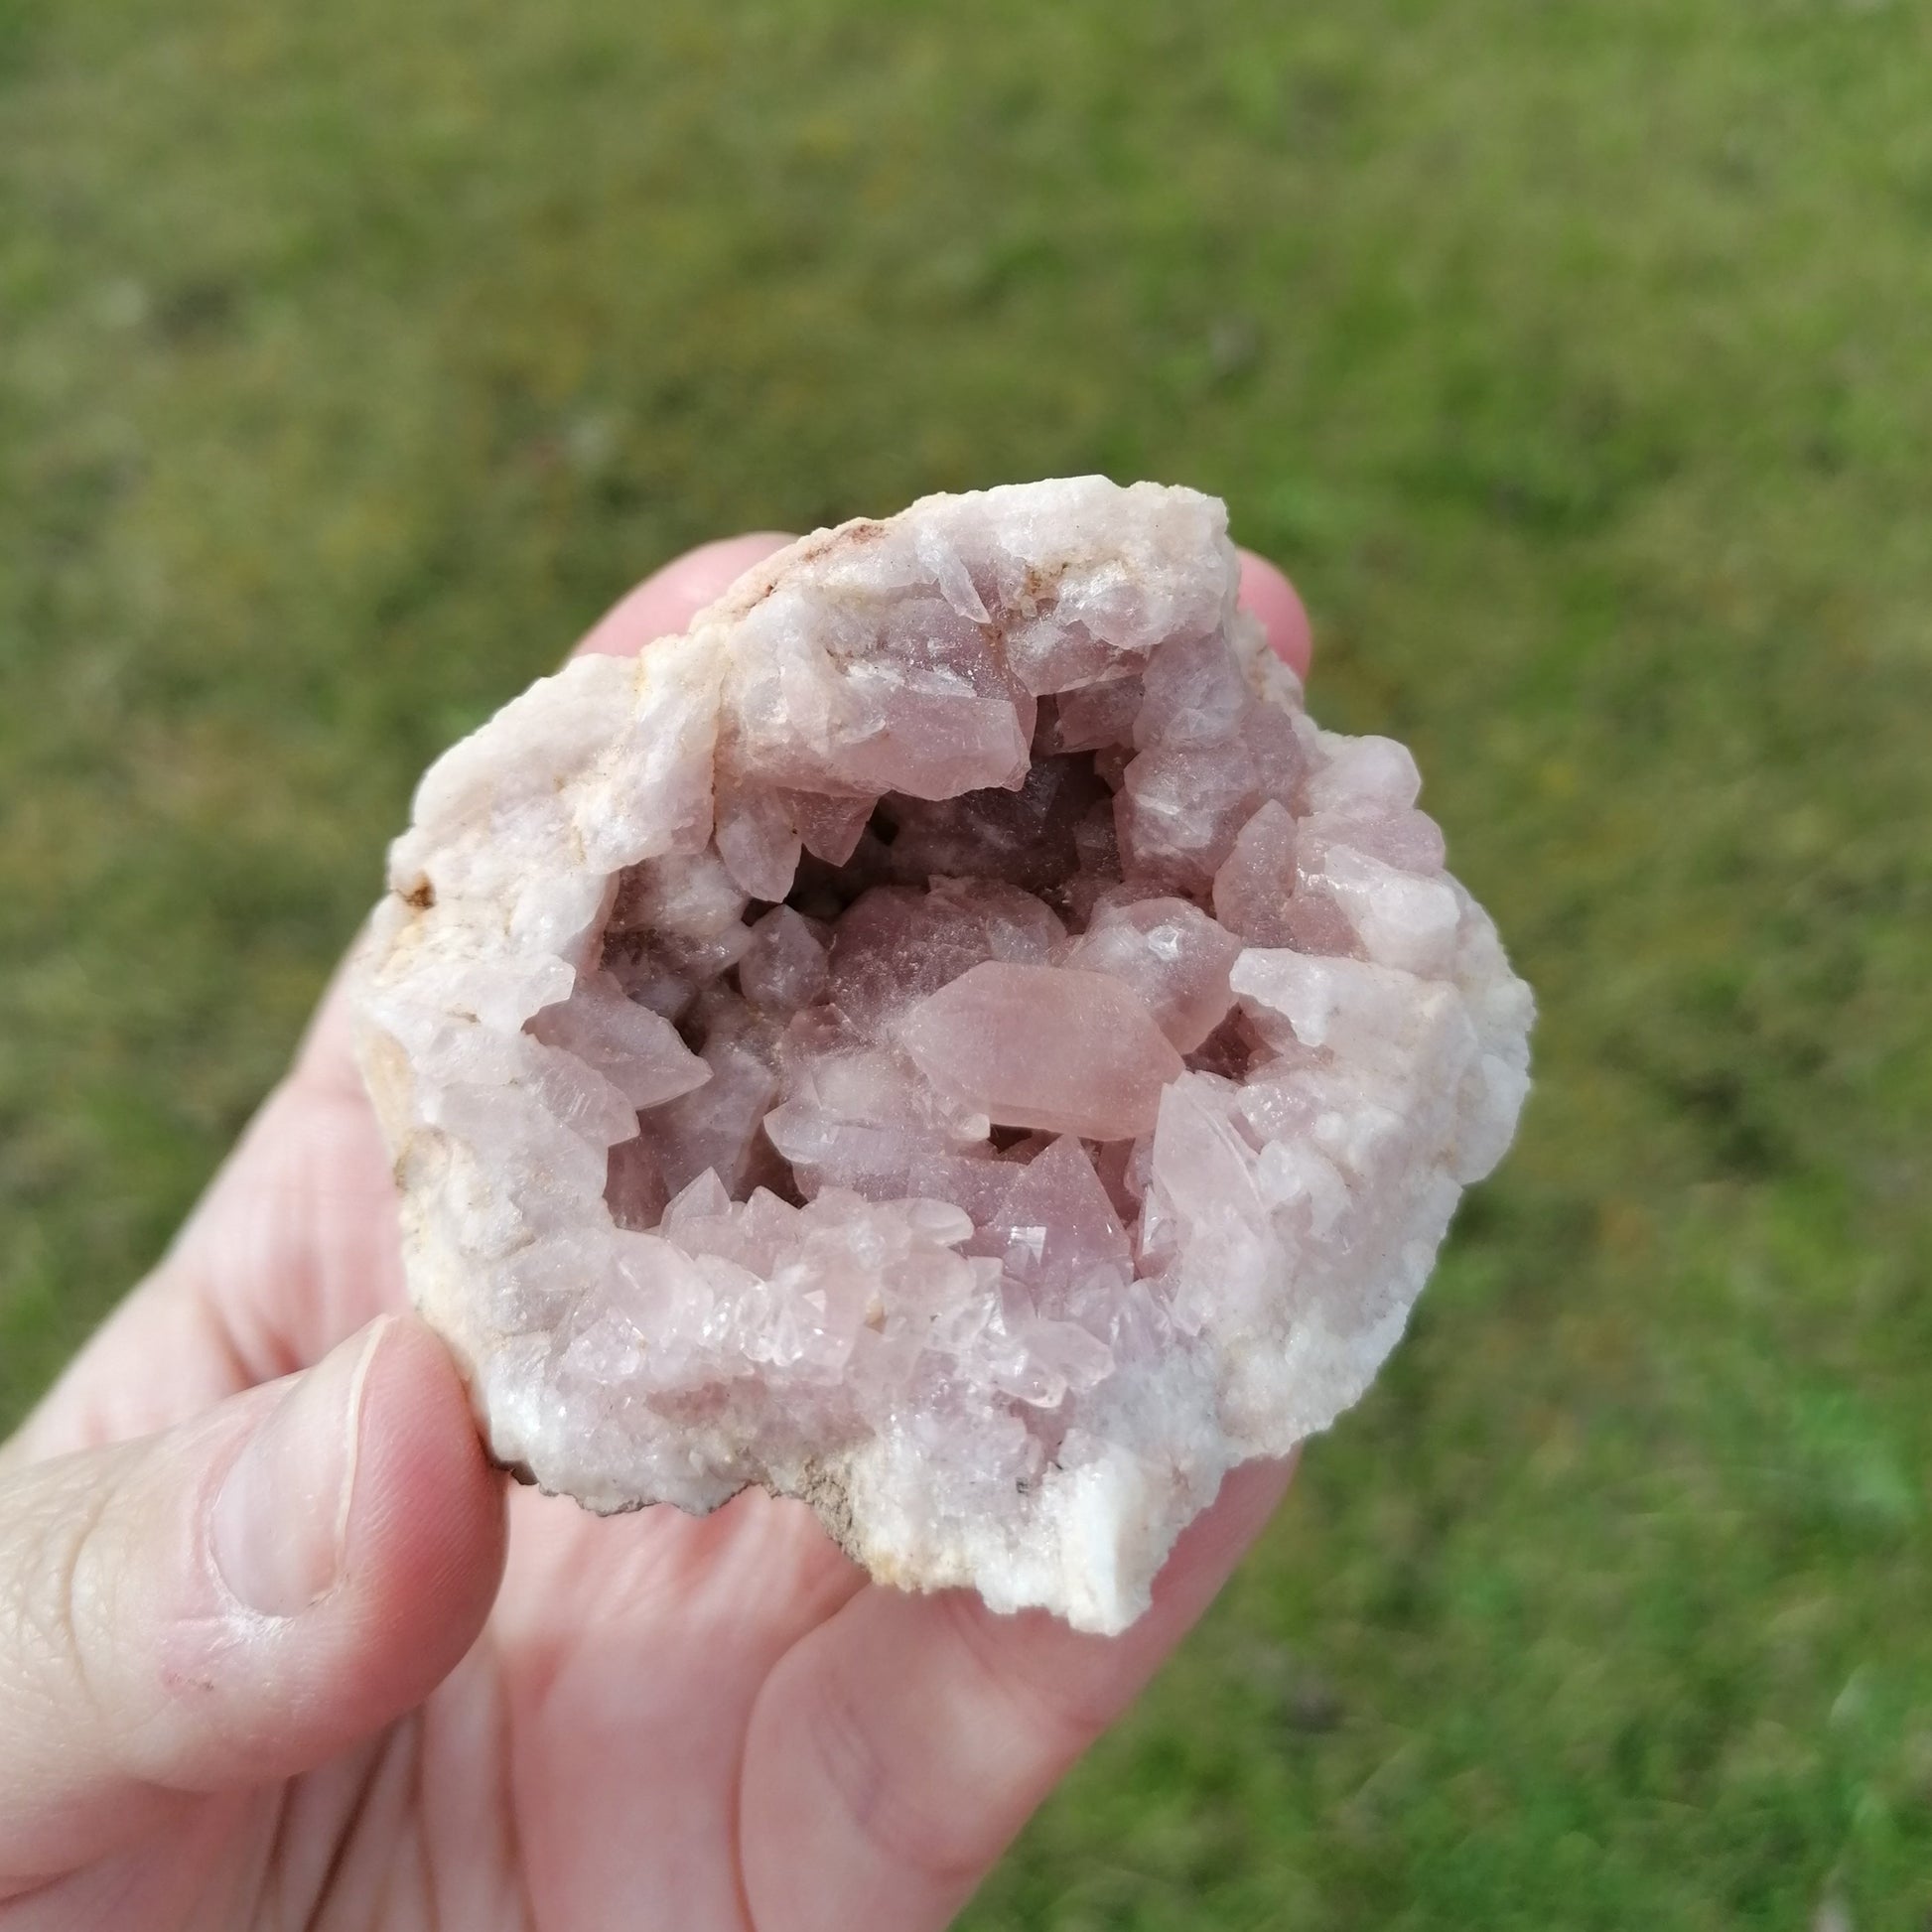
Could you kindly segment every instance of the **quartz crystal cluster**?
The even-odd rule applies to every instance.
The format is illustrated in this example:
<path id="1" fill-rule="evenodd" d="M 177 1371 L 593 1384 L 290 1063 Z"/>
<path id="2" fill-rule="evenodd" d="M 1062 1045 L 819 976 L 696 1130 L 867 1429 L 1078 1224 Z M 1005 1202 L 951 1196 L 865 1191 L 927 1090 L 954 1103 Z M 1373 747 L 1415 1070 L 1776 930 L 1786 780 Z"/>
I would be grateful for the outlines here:
<path id="1" fill-rule="evenodd" d="M 1484 914 L 1450 876 L 1402 746 L 1323 733 L 1236 601 L 1237 565 L 1219 502 L 1189 490 L 1080 478 L 922 500 L 889 521 L 858 520 L 792 544 L 636 661 L 587 656 L 519 697 L 425 775 L 359 962 L 355 993 L 361 1061 L 396 1160 L 412 1293 L 458 1352 L 497 1458 L 602 1512 L 657 1501 L 704 1512 L 750 1483 L 804 1500 L 874 1577 L 910 1587 L 972 1585 L 995 1607 L 1042 1605 L 1099 1632 L 1133 1620 L 1173 1538 L 1239 1460 L 1282 1453 L 1354 1402 L 1399 1334 L 1462 1188 L 1501 1158 L 1525 1094 L 1531 1002 Z"/>

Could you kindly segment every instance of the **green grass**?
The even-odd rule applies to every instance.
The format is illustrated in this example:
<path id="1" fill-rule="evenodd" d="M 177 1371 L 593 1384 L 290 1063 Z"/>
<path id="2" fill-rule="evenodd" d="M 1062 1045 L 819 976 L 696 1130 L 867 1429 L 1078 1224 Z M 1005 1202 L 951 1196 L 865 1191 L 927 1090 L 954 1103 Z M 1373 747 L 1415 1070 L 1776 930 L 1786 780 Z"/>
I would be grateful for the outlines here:
<path id="1" fill-rule="evenodd" d="M 159 1246 L 285 1056 L 428 756 L 547 664 L 625 584 L 696 538 L 891 508 L 923 489 L 1097 468 L 1224 492 L 1241 537 L 1291 567 L 1315 613 L 1320 714 L 1413 742 L 1457 862 L 1543 998 L 1537 1092 L 1511 1163 L 1467 1207 L 1410 1340 L 1368 1401 L 1309 1454 L 1297 1500 L 1180 1662 L 1027 1834 L 969 1916 L 993 1928 L 1806 1927 L 1817 1914 L 1919 1932 L 1932 1912 L 1932 856 L 1931 10 L 1910 0 L 1004 1 L 959 17 L 902 0 L 554 0 L 532 7 L 364 0 L 0 0 L 0 1419 L 13 1418 Z"/>

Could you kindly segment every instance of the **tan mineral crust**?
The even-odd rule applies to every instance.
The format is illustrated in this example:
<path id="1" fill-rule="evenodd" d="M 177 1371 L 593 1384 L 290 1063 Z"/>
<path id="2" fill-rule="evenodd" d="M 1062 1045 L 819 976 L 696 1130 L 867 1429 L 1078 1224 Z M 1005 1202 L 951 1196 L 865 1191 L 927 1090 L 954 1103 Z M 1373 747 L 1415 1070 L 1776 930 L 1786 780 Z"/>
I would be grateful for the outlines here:
<path id="1" fill-rule="evenodd" d="M 1041 1604 L 1085 1630 L 1120 1631 L 1144 1609 L 1164 1555 L 1235 1463 L 1288 1451 L 1358 1399 L 1400 1334 L 1462 1189 L 1501 1159 L 1526 1092 L 1532 1003 L 1483 912 L 1449 874 L 1409 753 L 1393 741 L 1323 733 L 1237 598 L 1223 504 L 1192 490 L 1083 477 L 947 496 L 804 537 L 636 660 L 591 655 L 536 683 L 426 773 L 356 970 L 358 1052 L 396 1163 L 411 1292 L 461 1360 L 496 1458 L 599 1512 L 657 1502 L 707 1512 L 750 1483 L 808 1502 L 858 1563 L 901 1587 L 971 1587 L 1000 1610 Z"/>

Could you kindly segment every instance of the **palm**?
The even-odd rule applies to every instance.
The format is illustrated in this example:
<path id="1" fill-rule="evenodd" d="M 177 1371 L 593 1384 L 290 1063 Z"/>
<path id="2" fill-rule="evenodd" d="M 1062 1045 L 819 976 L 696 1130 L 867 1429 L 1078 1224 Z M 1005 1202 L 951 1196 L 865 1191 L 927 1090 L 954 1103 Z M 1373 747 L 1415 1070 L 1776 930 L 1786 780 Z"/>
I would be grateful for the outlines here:
<path id="1" fill-rule="evenodd" d="M 710 1930 L 746 1923 L 744 1863 L 758 1863 L 764 1848 L 740 1844 L 740 1782 L 759 1729 L 753 1717 L 778 1663 L 864 1585 L 804 1511 L 750 1498 L 701 1524 L 660 1511 L 619 1523 L 561 1522 L 541 1498 L 517 1498 L 511 1569 L 486 1646 L 509 1723 L 504 1784 L 513 1810 L 525 1883 L 541 1924 L 567 1928 L 606 1924 L 624 1901 L 652 1900 L 652 1922 Z"/>
<path id="2" fill-rule="evenodd" d="M 1213 1593 L 1280 1494 L 1287 1471 L 1266 1464 L 1241 1471 L 1184 1538 L 1157 1587 L 1155 1608 L 1121 1639 L 1082 1638 L 1040 1614 L 999 1618 L 960 1591 L 917 1598 L 868 1584 L 801 1506 L 748 1493 L 702 1521 L 663 1508 L 605 1522 L 528 1490 L 509 1495 L 507 1563 L 486 1622 L 461 1663 L 413 1712 L 302 1778 L 192 1803 L 180 1825 L 68 1879 L 75 1922 L 93 1923 L 88 1901 L 111 1898 L 115 1924 L 502 1927 L 582 1932 L 618 1923 L 681 1930 L 942 1925 L 1078 1751 L 1118 1714 Z M 257 1384 L 306 1366 L 405 1299 L 392 1182 L 337 994 L 326 1003 L 292 1074 L 270 1099 L 165 1261 L 101 1330 L 5 1453 L 29 1461 L 164 1430 Z M 674 565 L 605 621 L 592 646 L 623 649 L 673 627 L 770 544 L 747 538 Z M 1260 606 L 1280 648 L 1305 665 L 1306 625 L 1278 573 Z"/>

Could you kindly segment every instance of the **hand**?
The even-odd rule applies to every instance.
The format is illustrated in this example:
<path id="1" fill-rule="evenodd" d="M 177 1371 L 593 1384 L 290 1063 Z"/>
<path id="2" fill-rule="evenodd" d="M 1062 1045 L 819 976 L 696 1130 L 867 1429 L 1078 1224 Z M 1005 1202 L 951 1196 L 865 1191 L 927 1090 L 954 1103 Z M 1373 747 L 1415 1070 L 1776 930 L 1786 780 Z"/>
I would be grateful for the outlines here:
<path id="1" fill-rule="evenodd" d="M 610 1521 L 506 1483 L 486 1465 L 459 1377 L 437 1337 L 407 1312 L 388 1166 L 350 1055 L 340 981 L 298 1055 L 165 1259 L 110 1319 L 0 1455 L 0 1932 L 32 1928 L 321 1927 L 798 1932 L 942 1926 L 1080 1751 L 1120 1714 L 1218 1588 L 1288 1483 L 1285 1465 L 1244 1467 L 1180 1541 L 1144 1619 L 1113 1641 L 1078 1635 L 1040 1613 L 995 1616 L 970 1592 L 910 1596 L 867 1583 L 801 1506 L 750 1492 L 703 1521 L 664 1507 Z M 782 538 L 710 544 L 662 570 L 602 621 L 582 648 L 626 653 L 672 630 Z M 1307 669 L 1308 622 L 1281 573 L 1248 557 L 1243 592 L 1286 657 Z"/>

